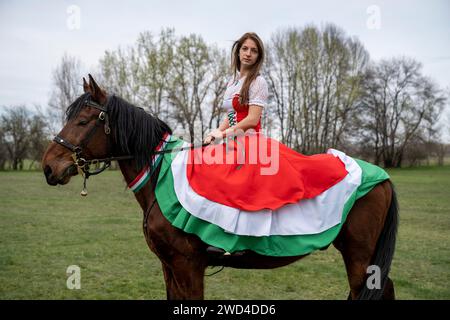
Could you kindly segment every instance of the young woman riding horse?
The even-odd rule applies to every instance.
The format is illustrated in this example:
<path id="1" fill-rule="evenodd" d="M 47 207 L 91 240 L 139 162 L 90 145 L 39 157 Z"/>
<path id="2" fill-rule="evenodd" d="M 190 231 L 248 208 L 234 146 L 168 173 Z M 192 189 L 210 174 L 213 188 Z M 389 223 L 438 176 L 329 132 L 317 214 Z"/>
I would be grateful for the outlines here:
<path id="1" fill-rule="evenodd" d="M 275 268 L 287 265 L 307 255 L 314 250 L 326 248 L 331 242 L 342 253 L 348 276 L 351 299 L 394 299 L 394 284 L 388 276 L 394 252 L 398 215 L 396 197 L 392 184 L 383 170 L 359 160 L 355 160 L 337 151 L 325 155 L 303 156 L 280 144 L 278 154 L 280 165 L 278 172 L 270 176 L 258 175 L 263 164 L 212 164 L 216 170 L 207 170 L 209 164 L 193 162 L 203 149 L 190 150 L 189 145 L 174 137 L 169 127 L 162 121 L 116 96 L 108 96 L 89 75 L 89 84 L 83 79 L 85 92 L 68 108 L 66 125 L 46 150 L 42 163 L 47 182 L 51 185 L 68 183 L 71 177 L 81 172 L 89 178 L 91 164 L 102 161 L 106 166 L 113 160 L 117 160 L 126 182 L 134 192 L 143 212 L 143 229 L 148 246 L 161 259 L 168 299 L 204 299 L 204 272 L 208 265 L 219 265 L 237 268 Z M 217 130 L 212 131 L 205 139 L 206 143 L 223 138 L 234 131 L 254 128 L 256 133 L 230 140 L 232 152 L 238 150 L 239 141 L 250 144 L 253 140 L 279 146 L 276 141 L 259 134 L 261 113 L 267 98 L 267 85 L 259 73 L 264 52 L 261 40 L 254 33 L 247 33 L 233 45 L 234 66 L 237 73 L 229 83 L 225 95 L 225 107 L 228 111 L 227 117 Z M 366 285 L 368 269 L 372 264 L 380 269 L 380 287 L 373 288 Z M 245 254 L 211 255 L 206 251 L 210 245 L 230 252 L 243 251 Z M 212 179 L 223 179 L 225 173 L 229 178 L 212 194 L 208 189 Z M 256 183 L 250 194 L 241 195 L 239 183 Z M 220 143 L 203 148 L 218 153 L 222 147 Z M 325 214 L 333 219 L 317 217 L 320 210 L 333 207 Z M 244 146 L 245 160 L 251 157 L 249 148 Z M 344 197 L 338 197 L 343 192 L 349 193 Z M 321 208 L 317 213 L 310 208 Z M 229 221 L 234 219 L 235 224 L 230 226 Z M 248 190 L 248 184 L 241 190 Z"/>

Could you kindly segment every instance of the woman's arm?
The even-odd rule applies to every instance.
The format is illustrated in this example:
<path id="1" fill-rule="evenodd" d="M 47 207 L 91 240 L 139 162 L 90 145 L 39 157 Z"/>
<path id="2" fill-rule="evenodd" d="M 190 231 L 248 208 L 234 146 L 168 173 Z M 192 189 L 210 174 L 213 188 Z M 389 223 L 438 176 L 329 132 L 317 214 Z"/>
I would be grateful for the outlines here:
<path id="1" fill-rule="evenodd" d="M 261 117 L 263 108 L 259 106 L 255 105 L 250 105 L 248 115 L 242 120 L 234 126 L 233 127 L 229 127 L 224 131 L 223 132 L 223 136 L 236 132 L 237 130 L 241 130 L 245 132 L 247 130 L 251 128 L 254 128 L 258 123 Z"/>
<path id="2" fill-rule="evenodd" d="M 204 143 L 209 143 L 214 139 L 223 136 L 223 132 L 230 127 L 229 124 L 228 117 L 226 116 L 225 118 L 219 126 L 219 128 L 213 130 L 209 133 L 207 135 L 205 139 L 204 138 Z"/>
<path id="3" fill-rule="evenodd" d="M 224 121 L 220 124 L 218 129 L 221 131 L 223 131 L 230 127 L 229 124 L 228 118 L 226 115 Z"/>
<path id="4" fill-rule="evenodd" d="M 219 127 L 219 128 L 212 131 L 208 134 L 203 143 L 209 143 L 215 138 L 222 138 L 228 135 L 230 135 L 239 131 L 245 132 L 247 130 L 255 127 L 258 123 L 261 117 L 263 108 L 259 106 L 255 105 L 250 105 L 248 114 L 245 118 L 235 125 L 231 127 L 229 125 L 228 117 L 226 117 Z"/>

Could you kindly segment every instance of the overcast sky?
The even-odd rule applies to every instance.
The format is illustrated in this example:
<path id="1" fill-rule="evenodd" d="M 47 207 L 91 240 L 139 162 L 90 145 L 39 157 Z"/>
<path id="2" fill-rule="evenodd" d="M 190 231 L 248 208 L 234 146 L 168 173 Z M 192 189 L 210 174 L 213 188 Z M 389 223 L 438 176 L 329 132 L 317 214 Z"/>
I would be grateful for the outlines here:
<path id="1" fill-rule="evenodd" d="M 407 0 L 380 1 L 376 0 L 318 0 L 310 1 L 288 0 L 267 1 L 255 0 L 228 0 L 224 1 L 202 0 L 94 1 L 49 1 L 12 1 L 0 0 L 0 105 L 39 104 L 46 106 L 51 90 L 51 74 L 65 52 L 80 59 L 88 72 L 95 72 L 95 66 L 106 50 L 113 50 L 120 46 L 133 45 L 141 31 L 151 31 L 156 35 L 163 27 L 174 27 L 177 35 L 199 34 L 209 43 L 213 43 L 230 50 L 232 42 L 245 32 L 255 31 L 267 42 L 277 29 L 293 26 L 302 26 L 313 23 L 319 26 L 329 22 L 335 23 L 349 35 L 358 37 L 375 60 L 402 55 L 410 56 L 423 63 L 423 72 L 434 79 L 442 87 L 450 88 L 450 1 L 444 0 L 415 1 Z"/>

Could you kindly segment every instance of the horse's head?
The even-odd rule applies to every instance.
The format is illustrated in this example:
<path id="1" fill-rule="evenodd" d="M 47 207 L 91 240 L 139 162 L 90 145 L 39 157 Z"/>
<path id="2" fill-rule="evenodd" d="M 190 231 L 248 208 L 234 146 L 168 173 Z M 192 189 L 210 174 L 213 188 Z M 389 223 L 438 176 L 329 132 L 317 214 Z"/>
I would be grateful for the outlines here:
<path id="1" fill-rule="evenodd" d="M 79 167 L 83 165 L 80 161 L 85 160 L 104 158 L 109 155 L 108 144 L 109 135 L 110 131 L 108 121 L 108 114 L 105 105 L 107 101 L 107 96 L 104 90 L 99 87 L 90 74 L 89 77 L 89 85 L 83 77 L 84 94 L 77 98 L 69 107 L 67 113 L 67 121 L 64 127 L 49 146 L 43 156 L 42 165 L 48 184 L 53 185 L 69 183 L 70 178 L 78 173 L 77 166 L 77 160 Z"/>

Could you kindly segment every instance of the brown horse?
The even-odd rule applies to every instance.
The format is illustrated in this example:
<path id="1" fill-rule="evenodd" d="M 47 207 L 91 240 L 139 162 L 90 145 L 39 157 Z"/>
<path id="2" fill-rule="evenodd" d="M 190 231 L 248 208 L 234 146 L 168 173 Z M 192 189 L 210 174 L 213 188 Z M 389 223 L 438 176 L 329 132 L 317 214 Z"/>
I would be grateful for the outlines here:
<path id="1" fill-rule="evenodd" d="M 107 96 L 89 74 L 89 84 L 83 79 L 85 93 L 78 98 L 67 110 L 67 124 L 49 146 L 43 157 L 42 166 L 49 185 L 66 184 L 80 169 L 89 177 L 89 165 L 100 159 L 106 168 L 111 161 L 117 160 L 125 180 L 129 184 L 145 165 L 151 165 L 148 150 L 154 150 L 165 132 L 171 133 L 170 128 L 159 119 L 115 96 Z M 345 263 L 350 289 L 349 299 L 395 299 L 393 283 L 388 276 L 394 252 L 398 220 L 398 210 L 396 196 L 391 182 L 387 180 L 374 187 L 368 194 L 356 201 L 333 245 L 341 252 Z M 250 251 L 239 255 L 212 257 L 206 253 L 207 245 L 196 236 L 176 228 L 163 216 L 155 197 L 156 178 L 160 168 L 155 168 L 152 178 L 135 196 L 143 211 L 143 229 L 148 246 L 158 257 L 162 263 L 168 299 L 204 299 L 204 273 L 208 266 L 224 266 L 238 268 L 270 269 L 287 265 L 305 256 L 276 257 L 264 256 Z M 379 266 L 381 286 L 370 290 L 367 284 L 369 265 Z"/>

